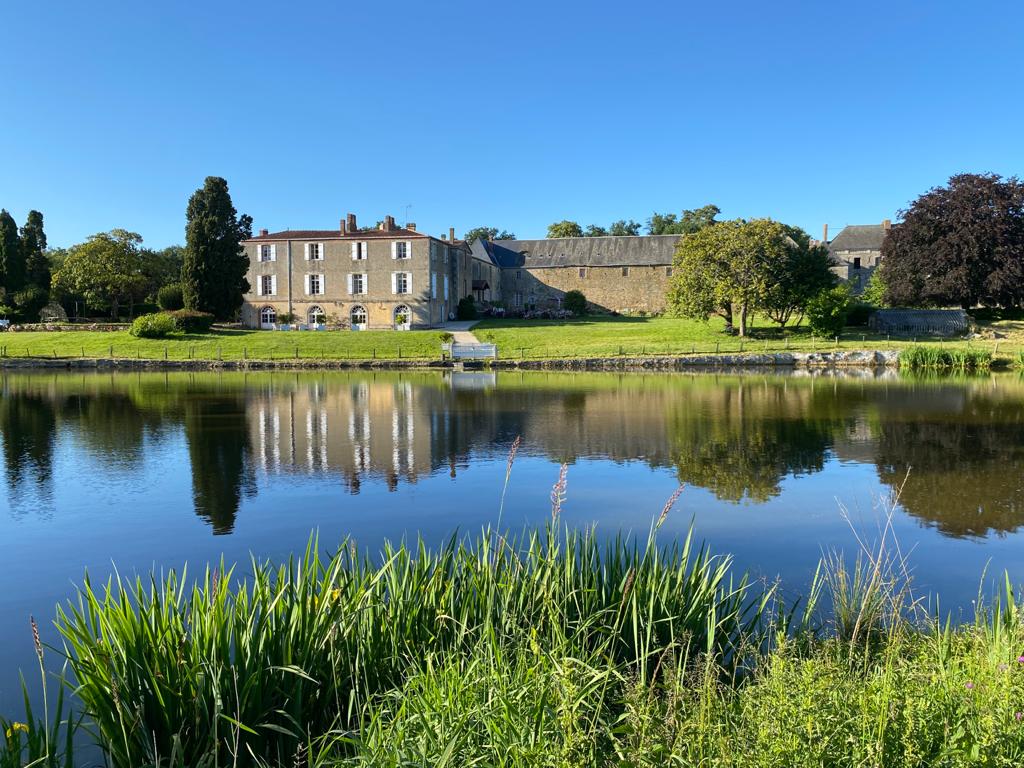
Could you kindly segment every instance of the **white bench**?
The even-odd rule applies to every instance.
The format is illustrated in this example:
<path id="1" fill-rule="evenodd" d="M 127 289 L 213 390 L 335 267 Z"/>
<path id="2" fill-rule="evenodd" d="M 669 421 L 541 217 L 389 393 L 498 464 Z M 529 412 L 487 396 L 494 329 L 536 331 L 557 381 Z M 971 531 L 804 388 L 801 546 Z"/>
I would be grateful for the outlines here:
<path id="1" fill-rule="evenodd" d="M 488 344 L 462 344 L 454 343 L 442 344 L 442 352 L 446 352 L 450 355 L 452 360 L 466 360 L 497 359 L 497 354 L 496 345 L 492 343 Z"/>

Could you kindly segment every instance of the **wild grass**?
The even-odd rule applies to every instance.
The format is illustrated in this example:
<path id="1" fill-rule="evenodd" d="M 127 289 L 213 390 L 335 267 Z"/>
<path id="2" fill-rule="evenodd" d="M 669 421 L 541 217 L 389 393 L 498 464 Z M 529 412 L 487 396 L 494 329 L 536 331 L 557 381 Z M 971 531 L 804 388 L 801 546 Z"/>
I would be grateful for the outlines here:
<path id="1" fill-rule="evenodd" d="M 993 353 L 987 350 L 940 347 L 936 346 L 911 346 L 899 352 L 899 365 L 901 369 L 912 370 L 937 370 L 957 372 L 987 371 L 992 365 Z"/>

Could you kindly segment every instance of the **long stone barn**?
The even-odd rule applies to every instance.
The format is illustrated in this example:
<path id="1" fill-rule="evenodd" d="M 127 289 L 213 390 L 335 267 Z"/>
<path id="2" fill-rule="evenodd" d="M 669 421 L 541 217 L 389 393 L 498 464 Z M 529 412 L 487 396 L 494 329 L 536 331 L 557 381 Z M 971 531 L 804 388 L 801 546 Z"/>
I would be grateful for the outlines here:
<path id="1" fill-rule="evenodd" d="M 474 279 L 473 287 L 477 300 L 499 301 L 512 310 L 560 307 L 567 291 L 580 290 L 595 309 L 628 314 L 655 314 L 665 311 L 667 289 L 679 235 L 651 235 L 647 236 L 615 236 L 521 240 L 475 241 L 471 247 L 474 264 L 490 263 L 499 269 L 500 285 L 494 285 L 484 280 Z"/>

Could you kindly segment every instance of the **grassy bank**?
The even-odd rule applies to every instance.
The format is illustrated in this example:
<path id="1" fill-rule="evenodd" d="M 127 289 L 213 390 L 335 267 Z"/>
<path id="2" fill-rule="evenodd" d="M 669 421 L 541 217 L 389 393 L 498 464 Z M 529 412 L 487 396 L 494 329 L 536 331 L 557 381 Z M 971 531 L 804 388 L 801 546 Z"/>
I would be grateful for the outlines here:
<path id="1" fill-rule="evenodd" d="M 215 330 L 204 334 L 179 334 L 163 339 L 139 339 L 125 332 L 29 332 L 0 334 L 0 350 L 10 357 L 78 358 L 134 358 L 183 360 L 188 359 L 222 360 L 341 359 L 361 360 L 382 359 L 440 359 L 440 331 L 420 331 L 302 332 L 239 330 Z"/>
<path id="2" fill-rule="evenodd" d="M 1007 363 L 1016 359 L 1020 350 L 1024 349 L 1024 338 L 1011 337 L 996 340 L 952 341 L 897 339 L 870 333 L 867 328 L 847 328 L 837 339 L 816 337 L 805 328 L 787 330 L 783 333 L 775 326 L 754 326 L 748 339 L 724 335 L 724 322 L 716 318 L 706 323 L 692 320 L 668 318 L 594 317 L 563 321 L 546 320 L 492 319 L 483 321 L 472 329 L 479 340 L 496 343 L 502 357 L 528 359 L 674 355 L 753 352 L 814 351 L 877 349 L 902 349 L 913 346 L 988 351 Z"/>
<path id="3" fill-rule="evenodd" d="M 254 561 L 245 575 L 220 567 L 191 580 L 186 573 L 99 585 L 87 581 L 57 618 L 89 729 L 113 766 L 565 766 L 907 766 L 1016 765 L 1024 758 L 1024 630 L 1012 587 L 978 611 L 974 623 L 954 628 L 918 613 L 900 563 L 880 550 L 851 564 L 836 555 L 826 558 L 805 602 L 784 606 L 771 586 L 750 583 L 731 572 L 729 557 L 715 557 L 691 541 L 659 546 L 656 522 L 648 541 L 599 543 L 594 534 L 558 532 L 562 480 L 553 491 L 553 523 L 514 540 L 492 532 L 430 552 L 422 545 L 388 548 L 372 560 L 346 544 L 332 557 L 320 557 L 314 541 L 304 556 L 279 566 Z M 30 715 L 21 723 L 6 722 L 0 766 L 22 765 L 28 756 L 52 755 L 46 765 L 69 765 L 66 729 Z"/>

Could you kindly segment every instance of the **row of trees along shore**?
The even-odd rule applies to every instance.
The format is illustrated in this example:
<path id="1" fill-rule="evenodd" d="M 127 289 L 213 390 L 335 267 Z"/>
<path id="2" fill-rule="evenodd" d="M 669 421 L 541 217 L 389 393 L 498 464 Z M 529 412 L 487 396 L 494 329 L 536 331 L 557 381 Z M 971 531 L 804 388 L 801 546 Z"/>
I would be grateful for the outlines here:
<path id="1" fill-rule="evenodd" d="M 48 249 L 41 212 L 32 210 L 20 232 L 8 211 L 0 211 L 0 312 L 26 322 L 38 321 L 40 312 L 50 301 L 60 303 L 69 314 L 87 314 L 89 310 L 106 310 L 115 321 L 125 307 L 132 316 L 137 306 L 158 304 L 165 310 L 185 309 L 207 313 L 219 320 L 234 320 L 249 286 L 246 277 L 248 262 L 240 242 L 252 236 L 252 218 L 236 213 L 225 179 L 210 176 L 190 198 L 186 212 L 185 247 L 176 245 L 158 250 L 142 247 L 142 235 L 121 228 L 99 233 L 67 249 Z"/>

